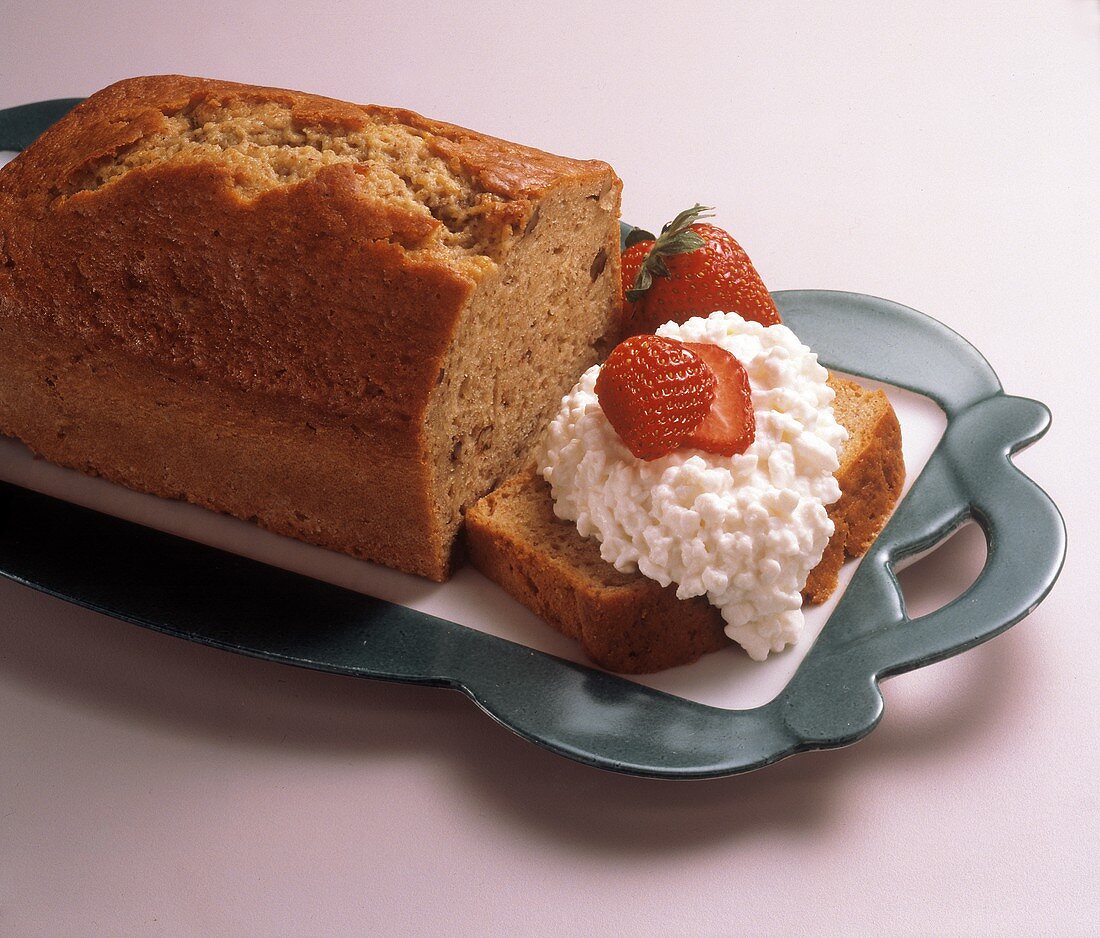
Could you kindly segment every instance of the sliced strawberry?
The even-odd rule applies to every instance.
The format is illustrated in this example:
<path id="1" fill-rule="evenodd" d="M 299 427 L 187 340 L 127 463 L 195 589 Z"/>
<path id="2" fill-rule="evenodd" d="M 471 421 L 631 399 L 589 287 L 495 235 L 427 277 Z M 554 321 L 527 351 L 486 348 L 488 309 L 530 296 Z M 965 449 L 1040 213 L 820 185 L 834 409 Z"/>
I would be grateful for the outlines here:
<path id="1" fill-rule="evenodd" d="M 750 383 L 744 366 L 735 356 L 720 346 L 708 343 L 683 343 L 684 347 L 693 352 L 706 363 L 717 379 L 717 390 L 709 411 L 697 428 L 685 440 L 681 446 L 698 448 L 711 453 L 730 456 L 744 453 L 755 439 L 755 416 L 752 404 Z"/>
<path id="2" fill-rule="evenodd" d="M 595 390 L 605 416 L 633 455 L 643 460 L 653 460 L 674 451 L 703 421 L 709 412 L 716 393 L 716 377 L 700 357 L 680 342 L 650 334 L 630 338 L 616 346 L 602 366 L 595 385 Z"/>

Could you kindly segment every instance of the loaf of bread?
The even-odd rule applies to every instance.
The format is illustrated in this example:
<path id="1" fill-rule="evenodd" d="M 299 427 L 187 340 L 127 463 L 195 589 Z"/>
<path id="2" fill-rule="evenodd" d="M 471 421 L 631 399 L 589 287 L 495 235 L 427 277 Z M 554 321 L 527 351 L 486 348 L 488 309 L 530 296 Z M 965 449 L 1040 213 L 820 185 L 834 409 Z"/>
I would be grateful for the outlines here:
<path id="1" fill-rule="evenodd" d="M 483 573 L 562 633 L 579 640 L 589 659 L 610 670 L 627 673 L 651 672 L 693 662 L 704 654 L 730 646 L 719 611 L 703 597 L 677 600 L 675 586 L 663 587 L 639 573 L 623 574 L 601 558 L 598 541 L 581 537 L 574 524 L 555 517 L 548 484 L 531 468 L 513 477 L 467 512 L 466 537 L 470 559 Z M 820 564 L 811 572 L 803 593 L 806 602 L 821 603 L 835 590 L 843 559 L 862 555 L 876 537 L 896 503 L 904 480 L 900 427 L 892 407 L 882 391 L 870 391 L 851 381 L 832 377 L 828 381 L 836 393 L 833 412 L 849 432 L 837 476 L 843 496 L 828 509 L 835 530 Z"/>
<path id="2" fill-rule="evenodd" d="M 0 172 L 0 432 L 17 437 L 49 460 L 163 496 L 189 500 L 300 539 L 437 579 L 446 578 L 464 509 L 525 463 L 535 439 L 578 374 L 598 359 L 621 304 L 617 218 L 621 183 L 606 163 L 562 158 L 396 109 L 356 105 L 294 92 L 176 76 L 125 80 L 90 97 Z"/>

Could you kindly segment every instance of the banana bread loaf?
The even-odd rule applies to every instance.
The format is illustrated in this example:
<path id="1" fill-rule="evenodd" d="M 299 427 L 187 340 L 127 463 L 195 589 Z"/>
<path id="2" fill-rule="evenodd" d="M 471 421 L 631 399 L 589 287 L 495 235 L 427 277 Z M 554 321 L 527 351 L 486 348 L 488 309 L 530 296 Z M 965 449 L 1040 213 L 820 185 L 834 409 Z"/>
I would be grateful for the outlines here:
<path id="1" fill-rule="evenodd" d="M 257 522 L 271 530 L 436 579 L 446 578 L 464 509 L 523 464 L 532 444 L 578 373 L 597 360 L 619 309 L 619 180 L 604 162 L 566 159 L 391 108 L 355 105 L 306 94 L 177 76 L 123 80 L 86 100 L 0 172 L 0 429 L 53 461 L 155 494 L 184 499 Z"/>

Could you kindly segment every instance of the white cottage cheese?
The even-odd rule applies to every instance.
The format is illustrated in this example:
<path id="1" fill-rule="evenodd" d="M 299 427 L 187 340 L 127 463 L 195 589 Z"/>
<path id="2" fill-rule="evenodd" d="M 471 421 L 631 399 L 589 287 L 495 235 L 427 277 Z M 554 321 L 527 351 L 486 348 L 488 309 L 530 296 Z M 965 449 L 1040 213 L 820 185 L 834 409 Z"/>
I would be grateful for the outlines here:
<path id="1" fill-rule="evenodd" d="M 801 590 L 834 531 L 825 507 L 841 496 L 834 476 L 847 432 L 834 418 L 826 370 L 787 327 L 746 321 L 736 314 L 719 312 L 678 325 L 669 322 L 656 334 L 687 342 L 707 342 L 723 346 L 743 363 L 750 379 L 757 437 L 745 453 L 731 458 L 686 448 L 649 462 L 633 457 L 607 420 L 593 391 L 600 366 L 591 367 L 563 400 L 540 454 L 539 468 L 551 487 L 557 516 L 576 522 L 580 535 L 599 539 L 602 557 L 624 573 L 636 570 L 665 586 L 676 582 L 679 599 L 703 595 L 722 612 L 726 633 L 758 661 L 796 641 L 802 631 Z"/>

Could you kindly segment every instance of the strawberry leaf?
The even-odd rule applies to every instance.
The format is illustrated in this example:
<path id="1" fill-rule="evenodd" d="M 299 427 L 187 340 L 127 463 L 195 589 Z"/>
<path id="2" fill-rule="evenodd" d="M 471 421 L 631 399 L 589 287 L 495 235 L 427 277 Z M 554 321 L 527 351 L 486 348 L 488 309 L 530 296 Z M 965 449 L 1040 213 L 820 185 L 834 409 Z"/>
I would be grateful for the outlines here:
<path id="1" fill-rule="evenodd" d="M 643 266 L 638 272 L 633 283 L 631 288 L 626 291 L 626 299 L 631 302 L 636 302 L 641 299 L 645 292 L 652 284 L 652 277 L 649 271 Z"/>
<path id="2" fill-rule="evenodd" d="M 684 210 L 662 228 L 662 238 L 666 235 L 672 236 L 688 229 L 693 224 L 705 218 L 713 217 L 712 213 L 714 208 L 697 204 L 691 208 Z"/>
<path id="3" fill-rule="evenodd" d="M 657 236 L 644 229 L 638 228 L 633 228 L 627 236 L 625 243 L 625 248 L 629 248 L 638 243 L 645 241 L 655 241 Z"/>
<path id="4" fill-rule="evenodd" d="M 667 278 L 671 275 L 663 256 L 655 253 L 648 261 L 646 266 L 656 275 Z"/>
<path id="5" fill-rule="evenodd" d="M 657 253 L 667 256 L 677 254 L 688 253 L 703 247 L 704 241 L 698 233 L 689 229 L 670 237 L 657 249 Z"/>
<path id="6" fill-rule="evenodd" d="M 712 217 L 713 208 L 697 204 L 691 208 L 683 211 L 663 227 L 661 235 L 655 238 L 650 232 L 635 227 L 626 238 L 626 247 L 645 241 L 652 240 L 653 244 L 643 261 L 632 285 L 626 292 L 627 301 L 634 302 L 639 301 L 652 284 L 653 276 L 670 277 L 670 272 L 663 257 L 692 252 L 704 246 L 704 239 L 690 227 L 701 219 Z"/>

